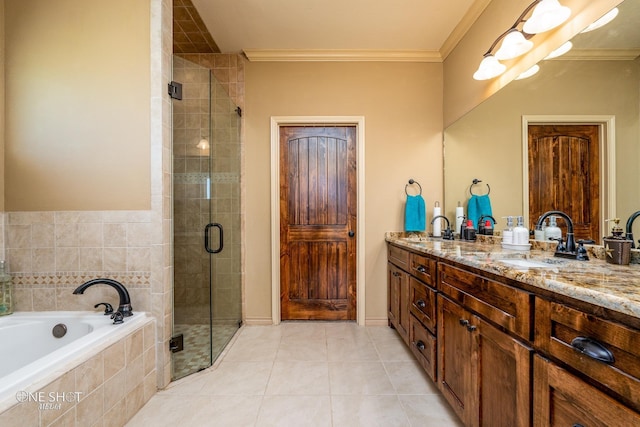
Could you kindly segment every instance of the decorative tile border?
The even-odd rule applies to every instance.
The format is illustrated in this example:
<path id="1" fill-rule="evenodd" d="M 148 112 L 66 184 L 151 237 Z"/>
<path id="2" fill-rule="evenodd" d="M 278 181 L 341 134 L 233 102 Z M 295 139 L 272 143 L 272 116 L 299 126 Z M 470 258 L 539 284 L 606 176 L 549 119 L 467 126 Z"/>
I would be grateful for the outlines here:
<path id="1" fill-rule="evenodd" d="M 115 273 L 105 274 L 101 272 L 88 272 L 83 274 L 69 273 L 54 273 L 36 274 L 18 273 L 12 275 L 13 283 L 16 289 L 25 289 L 37 287 L 68 287 L 77 286 L 89 280 L 97 278 L 109 278 L 125 284 L 127 288 L 151 288 L 150 273 L 146 272 L 138 273 Z"/>

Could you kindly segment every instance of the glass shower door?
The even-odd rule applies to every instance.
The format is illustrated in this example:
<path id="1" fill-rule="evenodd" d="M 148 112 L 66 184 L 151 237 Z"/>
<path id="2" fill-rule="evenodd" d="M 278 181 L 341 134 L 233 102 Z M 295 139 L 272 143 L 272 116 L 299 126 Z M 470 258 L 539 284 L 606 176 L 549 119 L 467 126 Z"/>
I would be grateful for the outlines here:
<path id="1" fill-rule="evenodd" d="M 239 202 L 239 122 L 235 107 L 222 87 L 215 81 L 210 70 L 174 55 L 173 80 L 182 84 L 182 100 L 172 100 L 173 132 L 173 207 L 174 229 L 174 307 L 172 379 L 177 379 L 211 366 L 240 325 L 241 313 L 239 246 L 240 241 Z"/>

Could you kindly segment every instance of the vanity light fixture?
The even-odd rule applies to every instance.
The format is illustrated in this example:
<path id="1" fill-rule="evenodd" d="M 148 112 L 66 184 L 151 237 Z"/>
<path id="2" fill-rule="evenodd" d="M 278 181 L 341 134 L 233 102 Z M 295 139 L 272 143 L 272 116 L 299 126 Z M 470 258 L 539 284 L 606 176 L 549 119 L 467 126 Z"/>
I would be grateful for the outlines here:
<path id="1" fill-rule="evenodd" d="M 558 48 L 548 54 L 544 59 L 546 60 L 556 58 L 563 55 L 573 48 L 571 47 L 573 46 L 571 41 L 568 41 L 562 45 Z"/>
<path id="2" fill-rule="evenodd" d="M 473 77 L 476 80 L 487 80 L 498 76 L 505 72 L 507 67 L 498 60 L 507 60 L 515 58 L 529 51 L 533 46 L 533 42 L 529 40 L 533 35 L 555 28 L 567 20 L 571 13 L 569 7 L 561 6 L 558 0 L 535 0 L 525 9 L 513 25 L 496 39 L 486 53 Z M 494 54 L 493 50 L 501 40 L 502 46 Z M 522 30 L 518 29 L 519 24 L 523 24 Z M 525 19 L 532 10 L 531 17 Z"/>
<path id="3" fill-rule="evenodd" d="M 536 64 L 530 68 L 522 73 L 517 77 L 514 79 L 517 80 L 525 79 L 534 75 L 538 72 L 540 68 L 539 65 Z"/>
<path id="4" fill-rule="evenodd" d="M 581 33 L 586 33 L 592 31 L 601 27 L 607 24 L 617 17 L 619 12 L 618 8 L 614 8 L 597 20 L 585 28 Z"/>
<path id="5" fill-rule="evenodd" d="M 533 42 L 525 38 L 524 34 L 515 28 L 511 28 L 507 33 L 500 48 L 496 51 L 495 56 L 498 60 L 507 60 L 515 58 L 522 55 L 530 50 L 533 46 Z"/>
<path id="6" fill-rule="evenodd" d="M 483 60 L 482 60 L 478 69 L 474 74 L 473 77 L 476 80 L 487 80 L 496 77 L 500 75 L 506 71 L 506 66 L 500 63 L 496 57 L 490 54 L 486 54 Z"/>
<path id="7" fill-rule="evenodd" d="M 198 142 L 198 143 L 196 146 L 198 149 L 203 150 L 209 149 L 209 143 L 207 139 L 203 138 Z"/>
<path id="8" fill-rule="evenodd" d="M 530 18 L 524 23 L 523 30 L 529 34 L 536 34 L 548 31 L 564 23 L 569 17 L 571 13 L 570 8 L 563 6 L 556 0 L 542 0 L 536 6 Z"/>

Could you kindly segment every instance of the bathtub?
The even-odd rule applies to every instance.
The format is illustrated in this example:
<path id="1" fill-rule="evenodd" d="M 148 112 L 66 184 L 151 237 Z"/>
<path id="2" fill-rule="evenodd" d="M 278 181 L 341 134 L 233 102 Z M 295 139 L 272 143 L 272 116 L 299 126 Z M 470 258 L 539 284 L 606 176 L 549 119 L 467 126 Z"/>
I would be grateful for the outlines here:
<path id="1" fill-rule="evenodd" d="M 98 312 L 68 311 L 49 312 L 17 312 L 11 315 L 0 317 L 0 413 L 17 403 L 17 394 L 34 391 L 63 375 L 106 348 L 151 323 L 152 319 L 144 313 L 136 313 L 132 316 L 125 318 L 124 323 L 115 326 L 111 317 Z M 55 325 L 65 325 L 56 328 L 57 333 L 66 329 L 64 336 L 58 338 L 53 335 Z"/>

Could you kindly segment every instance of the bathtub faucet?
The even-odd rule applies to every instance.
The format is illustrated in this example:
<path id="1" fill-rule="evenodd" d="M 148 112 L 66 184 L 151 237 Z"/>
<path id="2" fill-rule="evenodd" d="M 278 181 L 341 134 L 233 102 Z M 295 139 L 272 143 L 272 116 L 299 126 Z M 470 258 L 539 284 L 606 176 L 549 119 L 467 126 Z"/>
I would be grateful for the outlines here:
<path id="1" fill-rule="evenodd" d="M 90 280 L 77 287 L 73 292 L 73 294 L 83 294 L 86 289 L 97 284 L 105 284 L 115 288 L 118 293 L 120 299 L 118 311 L 124 316 L 130 316 L 133 314 L 129 294 L 125 286 L 119 282 L 111 279 L 103 278 L 99 278 L 97 279 Z"/>

